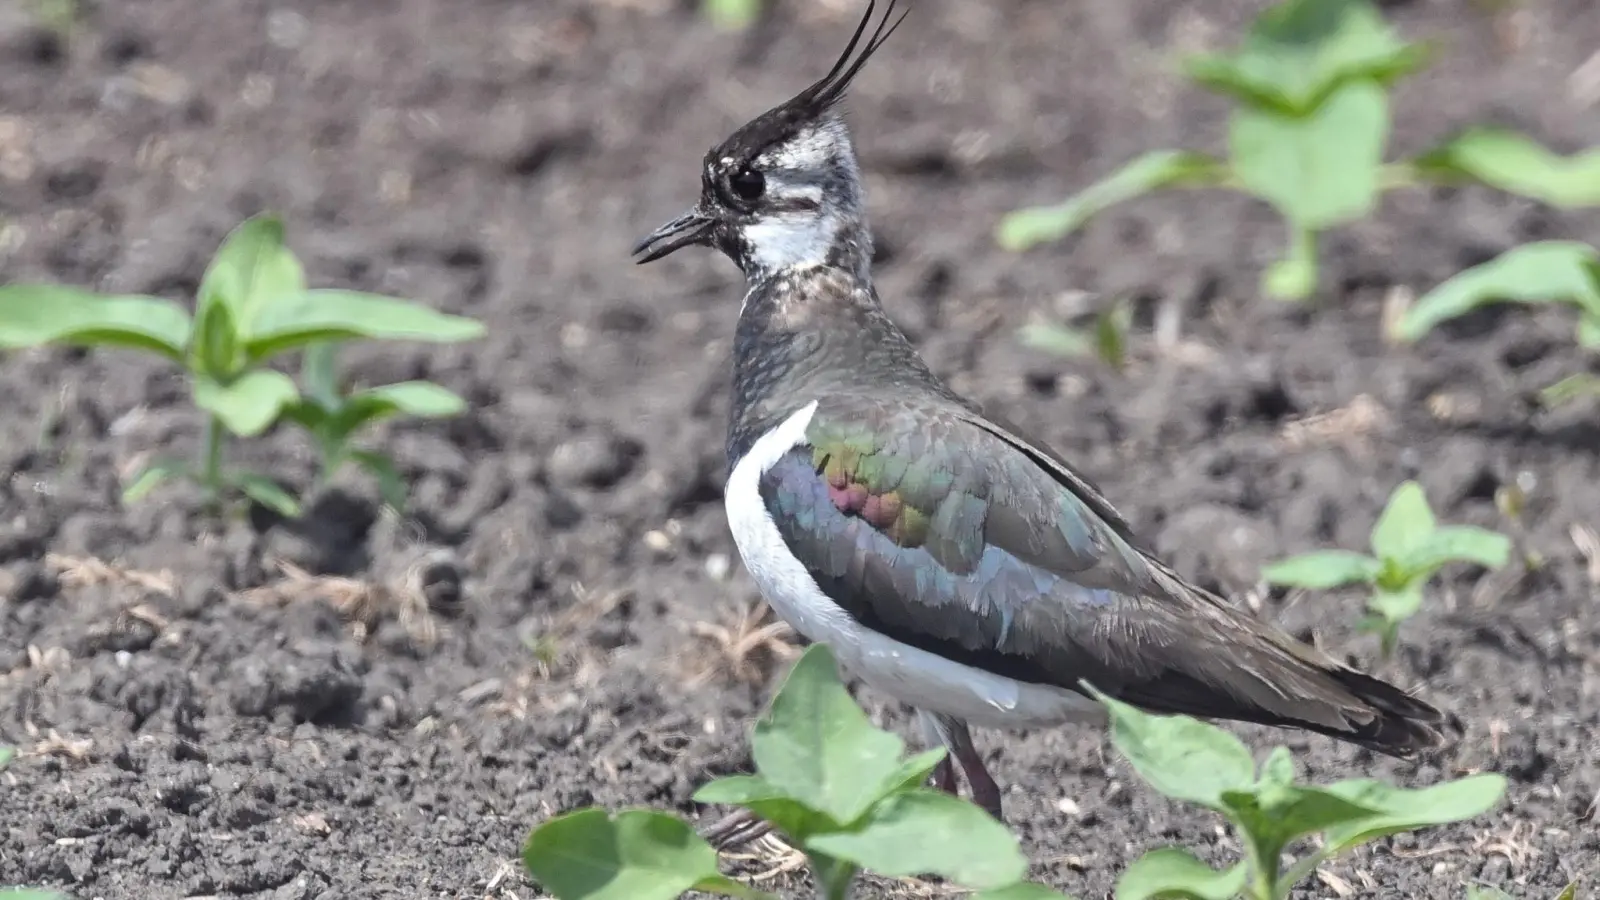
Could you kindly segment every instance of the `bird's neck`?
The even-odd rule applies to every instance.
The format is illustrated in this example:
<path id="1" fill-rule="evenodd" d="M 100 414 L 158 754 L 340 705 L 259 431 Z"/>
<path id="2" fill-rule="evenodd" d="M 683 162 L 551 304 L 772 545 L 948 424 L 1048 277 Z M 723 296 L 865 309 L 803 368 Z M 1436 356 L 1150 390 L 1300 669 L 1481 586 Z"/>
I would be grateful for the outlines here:
<path id="1" fill-rule="evenodd" d="M 845 268 L 822 264 L 787 268 L 752 282 L 741 309 L 735 334 L 732 408 L 728 441 L 729 464 L 733 465 L 759 436 L 805 404 L 829 394 L 881 390 L 904 396 L 954 397 L 925 364 L 907 338 L 884 311 L 870 282 Z"/>

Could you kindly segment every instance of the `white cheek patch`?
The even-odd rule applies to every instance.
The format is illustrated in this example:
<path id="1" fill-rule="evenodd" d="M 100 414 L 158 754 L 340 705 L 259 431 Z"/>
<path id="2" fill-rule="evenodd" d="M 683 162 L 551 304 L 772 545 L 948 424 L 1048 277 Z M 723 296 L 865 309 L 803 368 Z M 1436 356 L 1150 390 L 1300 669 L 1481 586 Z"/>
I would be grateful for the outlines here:
<path id="1" fill-rule="evenodd" d="M 769 272 L 791 267 L 825 263 L 844 222 L 836 215 L 818 211 L 771 215 L 744 227 L 744 236 L 749 247 L 751 260 L 760 268 Z"/>

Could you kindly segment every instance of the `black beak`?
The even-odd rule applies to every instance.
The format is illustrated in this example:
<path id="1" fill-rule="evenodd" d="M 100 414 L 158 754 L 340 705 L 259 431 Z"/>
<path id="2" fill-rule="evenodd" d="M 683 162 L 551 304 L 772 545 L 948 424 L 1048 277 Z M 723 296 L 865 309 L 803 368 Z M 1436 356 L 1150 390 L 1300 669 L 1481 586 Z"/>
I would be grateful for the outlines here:
<path id="1" fill-rule="evenodd" d="M 632 250 L 632 254 L 639 257 L 635 264 L 644 264 L 660 259 L 683 247 L 705 242 L 715 222 L 695 208 L 663 225 L 639 242 Z"/>

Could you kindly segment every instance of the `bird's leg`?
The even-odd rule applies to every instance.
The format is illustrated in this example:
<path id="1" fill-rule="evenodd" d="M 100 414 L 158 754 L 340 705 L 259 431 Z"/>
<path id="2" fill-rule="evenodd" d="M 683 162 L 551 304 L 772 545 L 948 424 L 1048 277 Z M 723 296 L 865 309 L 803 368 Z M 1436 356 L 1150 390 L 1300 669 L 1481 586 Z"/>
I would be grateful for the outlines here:
<path id="1" fill-rule="evenodd" d="M 916 710 L 918 721 L 927 743 L 943 745 L 948 750 L 934 769 L 931 778 L 932 784 L 935 789 L 959 796 L 954 759 L 950 752 L 951 740 L 941 719 L 937 714 L 918 709 Z"/>
<path id="2" fill-rule="evenodd" d="M 964 721 L 947 716 L 923 713 L 925 724 L 934 728 L 949 751 L 950 755 L 961 768 L 969 787 L 973 802 L 983 808 L 998 820 L 1003 821 L 1001 792 L 985 765 L 974 745 L 967 725 Z M 951 773 L 953 782 L 953 766 Z"/>

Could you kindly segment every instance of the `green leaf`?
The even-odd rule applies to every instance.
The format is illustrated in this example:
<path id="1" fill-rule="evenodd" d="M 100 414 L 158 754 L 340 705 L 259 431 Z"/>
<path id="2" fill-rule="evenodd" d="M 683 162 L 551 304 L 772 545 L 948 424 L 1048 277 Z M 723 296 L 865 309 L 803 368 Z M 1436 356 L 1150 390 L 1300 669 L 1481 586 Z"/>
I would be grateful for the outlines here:
<path id="1" fill-rule="evenodd" d="M 1028 347 L 1068 358 L 1078 358 L 1087 356 L 1094 352 L 1094 341 L 1082 331 L 1054 323 L 1031 323 L 1018 330 L 1018 337 L 1021 343 Z"/>
<path id="2" fill-rule="evenodd" d="M 339 408 L 341 404 L 338 368 L 338 344 L 334 342 L 320 342 L 305 346 L 302 356 L 301 377 L 305 397 L 326 411 L 331 412 Z"/>
<path id="3" fill-rule="evenodd" d="M 1095 319 L 1095 342 L 1096 350 L 1101 359 L 1113 368 L 1119 371 L 1126 366 L 1126 336 L 1132 321 L 1132 307 L 1126 300 L 1120 299 L 1101 312 Z"/>
<path id="4" fill-rule="evenodd" d="M 1416 481 L 1408 480 L 1397 487 L 1390 497 L 1371 534 L 1371 547 L 1378 559 L 1386 561 L 1401 561 L 1422 545 L 1436 528 L 1436 520 L 1428 504 L 1422 487 Z"/>
<path id="5" fill-rule="evenodd" d="M 1262 577 L 1269 583 L 1315 590 L 1322 590 L 1357 583 L 1371 583 L 1382 569 L 1380 561 L 1368 555 L 1345 550 L 1322 550 L 1294 556 L 1268 565 L 1262 570 Z"/>
<path id="6" fill-rule="evenodd" d="M 293 380 L 283 373 L 270 370 L 249 371 L 226 385 L 206 377 L 196 377 L 192 387 L 193 400 L 198 407 L 216 416 L 230 432 L 243 437 L 255 436 L 266 430 L 278 417 L 281 410 L 297 399 L 298 393 Z"/>
<path id="7" fill-rule="evenodd" d="M 1590 350 L 1600 349 L 1600 312 L 1591 312 L 1586 310 L 1580 316 L 1577 326 L 1576 339 L 1580 346 Z M 1593 282 L 1597 287 L 1597 293 L 1600 293 L 1600 261 L 1590 267 Z"/>
<path id="8" fill-rule="evenodd" d="M 233 472 L 226 475 L 226 480 L 252 501 L 286 518 L 291 519 L 298 518 L 301 512 L 301 506 L 296 498 L 276 482 L 265 476 L 247 472 Z"/>
<path id="9" fill-rule="evenodd" d="M 702 0 L 702 12 L 715 28 L 731 31 L 741 31 L 750 27 L 758 19 L 761 9 L 761 0 Z"/>
<path id="10" fill-rule="evenodd" d="M 1157 189 L 1216 185 L 1225 181 L 1227 170 L 1223 163 L 1212 157 L 1187 151 L 1161 150 L 1138 157 L 1110 176 L 1094 184 L 1061 204 L 1026 208 L 1012 212 L 1002 219 L 996 230 L 996 242 L 1007 251 L 1023 251 L 1039 244 L 1061 239 L 1084 225 L 1089 219 L 1108 208 Z"/>
<path id="11" fill-rule="evenodd" d="M 1580 372 L 1566 377 L 1540 390 L 1539 401 L 1544 407 L 1553 409 L 1573 402 L 1591 398 L 1600 398 L 1600 377 L 1592 373 Z"/>
<path id="12" fill-rule="evenodd" d="M 1299 115 L 1315 109 L 1341 88 L 1357 81 L 1386 85 L 1423 66 L 1427 53 L 1421 46 L 1402 41 L 1372 4 L 1363 0 L 1289 0 L 1269 8 L 1256 19 L 1237 53 L 1226 55 L 1201 55 L 1188 60 L 1188 75 L 1201 84 L 1249 105 Z"/>
<path id="13" fill-rule="evenodd" d="M 1510 560 L 1512 541 L 1504 535 L 1472 526 L 1444 526 L 1436 529 L 1399 561 L 1401 568 L 1412 577 L 1428 576 L 1445 564 L 1451 562 L 1472 562 L 1489 569 L 1500 569 Z"/>
<path id="14" fill-rule="evenodd" d="M 357 427 L 396 415 L 422 418 L 444 418 L 463 414 L 469 407 L 464 399 L 447 389 L 434 383 L 419 380 L 388 384 L 355 392 L 345 398 L 341 415 L 348 415 Z"/>
<path id="15" fill-rule="evenodd" d="M 1223 812 L 1227 810 L 1222 798 L 1223 791 L 1249 789 L 1255 782 L 1253 761 L 1246 746 L 1233 734 L 1190 717 L 1153 715 L 1111 698 L 1087 682 L 1081 682 L 1088 692 L 1106 706 L 1111 718 L 1111 735 L 1114 744 L 1141 776 L 1163 795 Z"/>
<path id="16" fill-rule="evenodd" d="M 1238 826 L 1242 836 L 1257 847 L 1256 859 L 1276 858 L 1289 843 L 1299 837 L 1319 833 L 1331 827 L 1370 819 L 1380 811 L 1316 787 L 1279 784 L 1258 794 L 1247 791 L 1225 792 L 1223 796 L 1229 808 L 1229 818 Z"/>
<path id="17" fill-rule="evenodd" d="M 942 747 L 935 747 L 908 758 L 901 763 L 896 771 L 888 780 L 899 790 L 908 790 L 924 786 L 933 771 L 946 755 L 946 750 Z"/>
<path id="18" fill-rule="evenodd" d="M 1367 609 L 1380 617 L 1382 621 L 1374 623 L 1375 630 L 1381 631 L 1393 623 L 1402 622 L 1412 617 L 1419 611 L 1423 601 L 1422 582 L 1417 581 L 1398 589 L 1377 589 L 1368 600 Z"/>
<path id="19" fill-rule="evenodd" d="M 760 776 L 777 791 L 844 826 L 851 825 L 885 794 L 898 787 L 896 779 L 903 778 L 900 759 L 904 744 L 898 736 L 874 727 L 840 682 L 834 658 L 825 645 L 815 643 L 802 654 L 772 702 L 769 712 L 755 725 L 751 751 Z"/>
<path id="20" fill-rule="evenodd" d="M 1571 241 L 1545 241 L 1521 245 L 1491 260 L 1457 274 L 1418 299 L 1395 324 L 1393 337 L 1400 341 L 1415 342 L 1437 325 L 1487 305 L 1504 302 L 1532 304 L 1559 302 L 1575 304 L 1592 316 L 1600 317 L 1600 251 L 1583 243 Z"/>
<path id="21" fill-rule="evenodd" d="M 180 306 L 163 299 L 141 296 L 103 296 L 80 289 L 50 285 L 11 285 L 0 287 L 0 347 L 28 347 L 54 343 L 89 346 L 97 345 L 148 350 L 182 365 L 192 326 L 190 316 Z"/>
<path id="22" fill-rule="evenodd" d="M 1186 851 L 1173 847 L 1150 851 L 1130 865 L 1118 879 L 1115 890 L 1115 900 L 1157 900 L 1161 898 L 1181 898 L 1185 900 L 1232 900 L 1242 892 L 1247 882 L 1247 865 L 1242 862 L 1220 873 Z"/>
<path id="23" fill-rule="evenodd" d="M 1325 790 L 1350 801 L 1379 811 L 1373 818 L 1327 829 L 1325 843 L 1331 855 L 1341 854 L 1356 846 L 1387 835 L 1470 819 L 1487 812 L 1499 804 L 1507 785 L 1506 777 L 1498 774 L 1485 773 L 1420 789 L 1405 789 L 1366 779 L 1343 781 L 1328 786 Z"/>
<path id="24" fill-rule="evenodd" d="M 1527 136 L 1510 130 L 1493 127 L 1473 127 L 1416 159 L 1412 165 L 1422 175 L 1446 181 L 1476 181 L 1506 192 L 1528 197 L 1550 206 L 1567 209 L 1600 206 L 1600 147 L 1570 156 L 1559 156 Z"/>
<path id="25" fill-rule="evenodd" d="M 203 373 L 220 382 L 228 382 L 244 368 L 243 346 L 230 307 L 224 303 L 213 303 L 202 306 L 196 321 L 195 338 L 191 351 L 191 369 Z"/>
<path id="26" fill-rule="evenodd" d="M 1019 882 L 1002 888 L 981 891 L 969 896 L 969 900 L 1074 900 L 1069 896 L 1044 885 L 1032 882 Z"/>
<path id="27" fill-rule="evenodd" d="M 805 849 L 851 862 L 888 878 L 934 874 L 972 888 L 998 888 L 1021 880 L 1027 873 L 1027 863 L 1009 829 L 980 808 L 951 794 L 919 788 L 890 796 L 872 808 L 861 823 L 849 831 L 814 836 L 805 842 Z"/>
<path id="28" fill-rule="evenodd" d="M 322 341 L 381 340 L 404 340 L 444 343 L 474 339 L 485 335 L 485 327 L 474 319 L 442 313 L 415 303 L 379 295 L 337 290 L 310 290 L 300 295 L 262 308 L 251 324 L 249 350 L 252 359 L 259 360 Z"/>
<path id="29" fill-rule="evenodd" d="M 1567 885 L 1557 896 L 1554 900 L 1576 900 L 1578 887 L 1579 882 L 1573 881 Z"/>
<path id="30" fill-rule="evenodd" d="M 744 807 L 761 819 L 772 824 L 796 846 L 801 846 L 814 835 L 840 831 L 842 826 L 827 815 L 813 810 L 768 784 L 758 776 L 729 776 L 710 782 L 694 795 L 698 802 L 727 804 Z"/>
<path id="31" fill-rule="evenodd" d="M 605 810 L 591 808 L 568 813 L 547 821 L 532 832 L 523 849 L 523 865 L 542 888 L 560 900 L 671 900 L 700 885 L 718 885 L 725 880 L 716 867 L 716 850 L 695 834 L 688 824 L 672 816 L 647 810 L 629 810 L 611 816 Z"/>
<path id="32" fill-rule="evenodd" d="M 302 267 L 284 244 L 284 227 L 280 218 L 272 214 L 260 214 L 244 221 L 226 237 L 204 274 L 200 288 L 197 316 L 203 318 L 209 306 L 216 304 L 225 305 L 242 338 L 250 338 L 252 327 L 263 310 L 276 303 L 287 301 L 304 293 L 306 286 Z"/>
<path id="33" fill-rule="evenodd" d="M 139 472 L 124 489 L 121 496 L 121 502 L 125 504 L 135 503 L 144 498 L 149 492 L 162 483 L 173 478 L 192 477 L 192 469 L 186 462 L 168 459 L 158 459 L 153 461 Z"/>
<path id="34" fill-rule="evenodd" d="M 9 746 L 0 746 L 0 769 L 5 768 L 12 760 L 16 754 L 16 748 Z"/>
<path id="35" fill-rule="evenodd" d="M 405 509 L 408 493 L 407 486 L 391 459 L 384 454 L 368 450 L 353 450 L 348 453 L 348 458 L 367 472 L 377 481 L 380 495 L 386 504 L 397 511 Z"/>
<path id="36" fill-rule="evenodd" d="M 70 900 L 67 895 L 57 892 L 34 888 L 24 888 L 0 889 L 0 900 Z"/>
<path id="37" fill-rule="evenodd" d="M 1230 118 L 1230 155 L 1236 175 L 1245 188 L 1274 207 L 1301 231 L 1316 231 L 1364 217 L 1374 209 L 1379 191 L 1379 175 L 1388 129 L 1388 100 L 1382 89 L 1371 82 L 1353 82 L 1341 88 L 1311 114 L 1301 117 L 1251 107 L 1237 109 Z"/>

